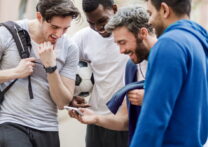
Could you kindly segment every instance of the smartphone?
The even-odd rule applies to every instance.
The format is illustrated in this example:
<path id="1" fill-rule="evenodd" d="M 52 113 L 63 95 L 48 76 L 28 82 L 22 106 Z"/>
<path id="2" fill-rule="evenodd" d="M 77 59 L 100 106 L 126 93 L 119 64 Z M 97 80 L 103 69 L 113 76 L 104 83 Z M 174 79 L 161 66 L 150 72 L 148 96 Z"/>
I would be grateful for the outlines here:
<path id="1" fill-rule="evenodd" d="M 83 115 L 83 113 L 77 108 L 76 107 L 64 106 L 64 109 L 69 110 L 73 110 L 80 115 Z"/>

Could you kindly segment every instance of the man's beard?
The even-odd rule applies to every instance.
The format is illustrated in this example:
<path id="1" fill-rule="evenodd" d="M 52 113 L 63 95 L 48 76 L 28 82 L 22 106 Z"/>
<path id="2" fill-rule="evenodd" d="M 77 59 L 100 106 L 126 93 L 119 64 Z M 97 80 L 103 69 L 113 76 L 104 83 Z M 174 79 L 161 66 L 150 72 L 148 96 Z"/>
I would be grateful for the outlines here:
<path id="1" fill-rule="evenodd" d="M 151 26 L 153 26 L 154 29 L 155 27 L 155 32 L 158 38 L 159 37 L 163 34 L 163 33 L 166 28 L 164 24 L 163 25 L 162 21 L 158 21 L 161 20 L 159 17 L 157 22 L 160 22 L 158 23 L 154 23 L 156 24 Z"/>
<path id="2" fill-rule="evenodd" d="M 155 31 L 158 39 L 161 35 L 162 35 L 165 29 L 163 26 L 161 26 L 157 27 L 159 26 L 155 27 Z"/>
<path id="3" fill-rule="evenodd" d="M 147 58 L 149 54 L 149 49 L 146 48 L 142 41 L 143 40 L 141 40 L 137 38 L 136 42 L 137 40 L 137 46 L 135 52 L 137 59 L 137 64 L 143 61 L 143 60 L 147 60 Z"/>

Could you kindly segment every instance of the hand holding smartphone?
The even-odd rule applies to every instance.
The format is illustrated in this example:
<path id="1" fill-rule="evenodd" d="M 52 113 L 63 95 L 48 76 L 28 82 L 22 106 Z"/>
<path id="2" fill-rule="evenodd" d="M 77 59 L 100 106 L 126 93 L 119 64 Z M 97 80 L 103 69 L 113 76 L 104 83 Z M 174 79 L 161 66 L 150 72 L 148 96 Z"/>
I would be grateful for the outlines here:
<path id="1" fill-rule="evenodd" d="M 64 105 L 64 109 L 69 110 L 73 110 L 77 113 L 82 116 L 83 114 L 79 109 L 75 107 L 65 106 Z"/>

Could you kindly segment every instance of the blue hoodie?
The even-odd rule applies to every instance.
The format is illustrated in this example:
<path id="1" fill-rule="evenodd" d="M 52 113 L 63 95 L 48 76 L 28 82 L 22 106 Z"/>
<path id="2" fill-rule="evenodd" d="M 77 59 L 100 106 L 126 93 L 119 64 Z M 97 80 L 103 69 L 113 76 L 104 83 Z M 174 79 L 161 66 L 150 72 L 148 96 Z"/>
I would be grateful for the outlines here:
<path id="1" fill-rule="evenodd" d="M 145 94 L 141 111 L 131 145 L 131 147 L 201 147 L 206 142 L 208 134 L 208 35 L 207 31 L 197 24 L 188 20 L 180 20 L 168 27 L 151 50 L 148 61 L 148 68 L 145 83 Z"/>

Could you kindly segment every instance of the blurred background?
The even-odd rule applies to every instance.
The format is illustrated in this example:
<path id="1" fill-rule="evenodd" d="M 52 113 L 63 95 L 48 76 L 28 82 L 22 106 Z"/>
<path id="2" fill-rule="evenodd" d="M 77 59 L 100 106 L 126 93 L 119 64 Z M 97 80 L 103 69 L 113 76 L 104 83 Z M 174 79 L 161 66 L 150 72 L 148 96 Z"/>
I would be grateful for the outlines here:
<path id="1" fill-rule="evenodd" d="M 84 147 L 85 145 L 85 130 L 86 126 L 82 124 L 81 124 L 77 121 L 70 118 L 65 110 L 58 112 L 58 119 L 60 123 L 59 124 L 60 135 L 61 147 Z M 11 20 L 16 20 L 25 18 L 32 19 L 35 17 L 35 7 L 38 1 L 39 0 L 0 0 L 0 22 Z M 208 6 L 208 0 L 193 0 L 192 7 L 191 19 L 197 22 L 207 29 L 208 29 L 208 12 L 207 14 Z M 71 36 L 79 30 L 84 27 L 88 25 L 86 22 L 85 17 L 81 9 L 81 0 L 73 0 L 75 4 L 79 9 L 82 13 L 82 17 L 80 21 L 79 22 L 75 22 L 73 23 L 71 29 L 70 27 L 67 33 L 70 37 Z M 116 4 L 120 7 L 132 4 L 137 4 L 146 7 L 146 5 L 143 0 L 115 0 Z"/>

